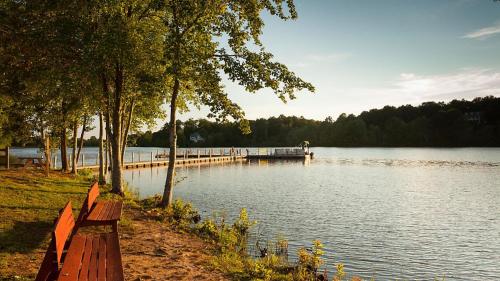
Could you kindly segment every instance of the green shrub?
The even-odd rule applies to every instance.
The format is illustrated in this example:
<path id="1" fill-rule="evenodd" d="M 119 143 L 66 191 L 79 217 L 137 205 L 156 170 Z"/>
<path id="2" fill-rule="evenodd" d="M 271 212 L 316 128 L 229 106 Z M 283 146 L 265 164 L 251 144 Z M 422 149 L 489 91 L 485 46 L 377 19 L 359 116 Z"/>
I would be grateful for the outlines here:
<path id="1" fill-rule="evenodd" d="M 305 274 L 310 273 L 314 276 L 316 275 L 321 265 L 324 263 L 321 257 L 324 253 L 323 248 L 323 244 L 318 240 L 314 240 L 312 249 L 309 251 L 303 247 L 298 250 L 298 271 L 305 271 L 304 275 Z"/>
<path id="2" fill-rule="evenodd" d="M 139 204 L 143 210 L 150 210 L 159 208 L 162 198 L 160 195 L 154 195 L 154 196 L 143 199 L 139 201 Z"/>
<path id="3" fill-rule="evenodd" d="M 214 220 L 210 219 L 206 219 L 201 223 L 197 225 L 196 226 L 196 231 L 200 236 L 204 238 L 208 238 L 215 241 L 218 240 L 218 230 L 217 225 Z"/>
<path id="4" fill-rule="evenodd" d="M 92 181 L 96 179 L 94 174 L 92 170 L 87 168 L 83 169 L 78 170 L 78 177 L 83 180 L 87 180 Z"/>
<path id="5" fill-rule="evenodd" d="M 179 226 L 186 227 L 193 223 L 198 223 L 200 216 L 197 210 L 193 207 L 191 203 L 185 203 L 180 199 L 176 199 L 171 205 L 167 207 L 166 212 L 164 212 L 165 219 Z"/>
<path id="6" fill-rule="evenodd" d="M 165 221 L 170 223 L 174 226 L 180 229 L 185 230 L 189 230 L 191 226 L 197 224 L 200 220 L 200 216 L 197 210 L 193 207 L 191 203 L 186 203 L 180 199 L 176 199 L 173 203 L 166 208 L 161 208 L 161 196 L 157 195 L 139 201 L 139 206 L 145 211 L 156 218 L 161 221 Z"/>

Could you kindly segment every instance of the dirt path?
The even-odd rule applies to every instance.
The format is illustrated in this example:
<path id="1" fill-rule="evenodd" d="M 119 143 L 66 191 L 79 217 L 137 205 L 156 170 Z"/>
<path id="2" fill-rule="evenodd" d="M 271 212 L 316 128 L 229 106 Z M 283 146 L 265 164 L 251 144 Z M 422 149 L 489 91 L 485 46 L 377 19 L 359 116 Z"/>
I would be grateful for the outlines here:
<path id="1" fill-rule="evenodd" d="M 127 216 L 133 219 L 131 225 L 120 229 L 121 237 L 120 241 L 124 266 L 125 279 L 133 281 L 146 280 L 230 280 L 221 273 L 214 270 L 209 267 L 211 246 L 197 237 L 191 234 L 182 234 L 174 231 L 167 225 L 149 219 L 136 210 L 127 210 Z"/>

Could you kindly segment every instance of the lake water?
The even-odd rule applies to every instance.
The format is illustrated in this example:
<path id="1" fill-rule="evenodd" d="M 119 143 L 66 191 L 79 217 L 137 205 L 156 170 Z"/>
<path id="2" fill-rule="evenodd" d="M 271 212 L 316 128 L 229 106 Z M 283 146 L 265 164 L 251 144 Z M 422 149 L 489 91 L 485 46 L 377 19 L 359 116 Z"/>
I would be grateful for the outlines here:
<path id="1" fill-rule="evenodd" d="M 312 148 L 315 156 L 311 162 L 293 161 L 261 161 L 182 168 L 178 169 L 177 178 L 181 180 L 175 187 L 174 195 L 192 202 L 204 216 L 209 216 L 215 211 L 220 211 L 230 219 L 236 217 L 242 207 L 247 208 L 252 219 L 258 220 L 257 232 L 261 241 L 272 240 L 279 235 L 286 237 L 290 244 L 290 258 L 294 257 L 298 247 L 311 245 L 311 240 L 318 239 L 324 242 L 326 263 L 330 271 L 337 262 L 345 263 L 345 271 L 367 278 L 373 277 L 377 280 L 432 280 L 436 277 L 444 277 L 448 280 L 500 280 L 500 148 L 433 149 L 429 148 Z M 125 170 L 124 177 L 143 197 L 162 192 L 166 174 L 166 167 Z M 147 155 L 156 148 L 134 148 Z"/>

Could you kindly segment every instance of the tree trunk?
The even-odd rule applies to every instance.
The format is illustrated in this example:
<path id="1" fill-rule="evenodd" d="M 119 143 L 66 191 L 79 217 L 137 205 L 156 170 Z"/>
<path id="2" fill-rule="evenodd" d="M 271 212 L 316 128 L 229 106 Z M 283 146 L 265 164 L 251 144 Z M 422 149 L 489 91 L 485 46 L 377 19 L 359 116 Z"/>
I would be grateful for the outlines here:
<path id="1" fill-rule="evenodd" d="M 107 176 L 108 172 L 112 169 L 111 163 L 110 165 L 111 154 L 111 150 L 109 142 L 109 137 L 107 134 L 107 137 L 105 141 L 106 154 L 105 157 L 105 173 Z"/>
<path id="2" fill-rule="evenodd" d="M 104 168 L 105 170 L 104 163 L 104 154 L 103 156 L 104 150 L 104 142 L 103 138 L 104 130 L 104 125 L 102 112 L 99 112 L 99 156 L 98 154 L 99 160 L 99 173 L 98 180 L 100 185 L 105 184 L 106 184 L 105 173 Z"/>
<path id="3" fill-rule="evenodd" d="M 50 138 L 46 132 L 44 127 L 42 125 L 41 134 L 42 138 L 44 155 L 45 161 L 45 174 L 48 178 L 49 176 L 51 164 L 50 142 Z"/>
<path id="4" fill-rule="evenodd" d="M 169 130 L 169 147 L 170 145 L 169 154 L 169 159 L 168 166 L 167 175 L 161 206 L 166 207 L 171 204 L 173 195 L 173 189 L 175 173 L 176 147 L 177 140 L 176 129 L 176 102 L 179 90 L 179 80 L 176 78 L 174 82 L 173 93 L 171 99 L 171 104 Z"/>
<path id="5" fill-rule="evenodd" d="M 44 144 L 45 164 L 45 172 L 47 177 L 49 176 L 51 164 L 51 159 L 50 142 L 50 138 L 47 134 L 45 137 Z"/>
<path id="6" fill-rule="evenodd" d="M 112 164 L 112 172 L 111 170 L 112 178 L 112 192 L 119 194 L 123 194 L 122 179 L 122 165 L 120 152 L 121 150 L 120 145 L 121 147 L 119 136 L 115 131 L 111 138 L 111 142 Z"/>
<path id="7" fill-rule="evenodd" d="M 78 147 L 77 156 L 77 162 L 78 162 L 80 158 L 80 154 L 83 147 L 83 142 L 85 131 L 87 119 L 87 115 L 84 115 L 84 119 L 83 121 L 82 128 L 80 136 L 80 142 Z"/>
<path id="8" fill-rule="evenodd" d="M 128 111 L 128 118 L 126 121 L 124 132 L 123 131 L 122 144 L 121 157 L 122 165 L 124 162 L 124 154 L 126 146 L 127 146 L 128 134 L 130 127 L 133 115 L 135 101 L 134 98 L 131 102 L 130 107 Z"/>
<path id="9" fill-rule="evenodd" d="M 77 174 L 77 157 L 76 153 L 77 149 L 77 135 L 78 123 L 75 121 L 73 124 L 73 136 L 72 155 L 72 168 L 71 173 L 75 175 Z"/>
<path id="10" fill-rule="evenodd" d="M 122 96 L 123 76 L 123 72 L 120 65 L 117 63 L 115 67 L 114 95 L 114 99 L 112 111 L 112 131 L 110 137 L 111 137 L 112 157 L 112 192 L 123 195 L 122 174 L 121 148 L 122 126 Z"/>
<path id="11" fill-rule="evenodd" d="M 68 165 L 67 152 L 67 138 L 66 129 L 64 126 L 61 130 L 60 141 L 61 162 L 61 169 L 63 172 L 67 172 L 69 169 Z"/>
<path id="12" fill-rule="evenodd" d="M 107 175 L 108 171 L 110 171 L 112 170 L 111 159 L 112 159 L 111 154 L 110 135 L 110 126 L 109 107 L 106 113 L 105 123 L 106 135 L 106 139 L 105 143 L 106 147 L 106 160 L 105 158 L 106 165 L 105 172 Z"/>

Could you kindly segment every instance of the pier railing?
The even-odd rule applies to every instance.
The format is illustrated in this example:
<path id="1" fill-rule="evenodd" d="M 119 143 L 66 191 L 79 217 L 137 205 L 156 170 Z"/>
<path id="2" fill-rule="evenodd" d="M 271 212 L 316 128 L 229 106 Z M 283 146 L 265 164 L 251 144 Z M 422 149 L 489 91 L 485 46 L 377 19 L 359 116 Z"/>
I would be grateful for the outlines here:
<path id="1" fill-rule="evenodd" d="M 176 159 L 177 163 L 197 163 L 202 162 L 231 161 L 231 158 L 244 159 L 252 159 L 261 158 L 269 159 L 292 158 L 304 156 L 304 150 L 299 148 L 264 148 L 178 148 Z M 169 149 L 146 149 L 130 148 L 125 153 L 122 165 L 126 168 L 135 166 L 139 167 L 148 166 L 152 166 L 159 163 L 163 165 L 168 163 Z M 95 149 L 91 148 L 82 151 L 78 160 L 78 169 L 89 168 L 93 169 L 99 166 L 99 152 Z M 53 169 L 57 169 L 61 168 L 61 162 L 60 153 L 52 153 L 51 165 Z M 104 159 L 108 158 L 108 165 L 109 167 L 110 157 L 109 152 L 105 152 Z M 72 154 L 68 152 L 68 163 L 72 163 Z M 39 151 L 33 153 L 40 155 Z M 204 159 L 203 161 L 195 159 Z M 19 156 L 25 156 L 24 154 Z"/>
<path id="2" fill-rule="evenodd" d="M 226 157 L 243 158 L 245 154 L 242 149 L 228 148 L 185 148 L 181 149 L 177 148 L 176 160 L 185 160 L 190 159 L 190 160 L 206 158 Z M 160 163 L 168 162 L 169 150 L 165 149 L 164 150 L 158 149 L 155 151 L 125 151 L 123 165 L 153 163 Z M 93 168 L 99 165 L 99 152 L 82 152 L 78 161 L 78 168 L 80 169 L 88 167 Z M 52 168 L 56 169 L 61 167 L 60 154 L 55 154 L 52 158 Z M 71 163 L 72 159 L 72 155 L 68 154 L 68 163 Z"/>

